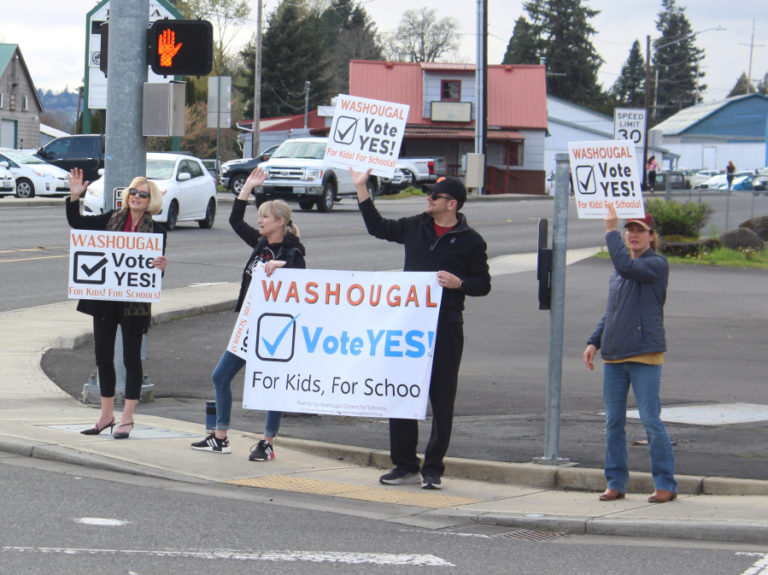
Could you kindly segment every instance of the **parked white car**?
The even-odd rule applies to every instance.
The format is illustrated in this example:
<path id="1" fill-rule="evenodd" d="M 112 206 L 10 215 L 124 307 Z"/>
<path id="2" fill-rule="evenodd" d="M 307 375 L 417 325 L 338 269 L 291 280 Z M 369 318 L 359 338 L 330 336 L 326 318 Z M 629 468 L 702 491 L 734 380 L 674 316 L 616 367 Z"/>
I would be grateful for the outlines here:
<path id="1" fill-rule="evenodd" d="M 212 228 L 216 212 L 216 185 L 214 179 L 198 158 L 182 154 L 154 152 L 147 154 L 146 169 L 146 177 L 154 181 L 160 188 L 164 196 L 162 211 L 153 216 L 154 221 L 164 223 L 167 230 L 175 230 L 177 222 L 196 221 L 201 228 Z M 83 207 L 84 213 L 100 214 L 113 208 L 104 206 L 103 176 L 89 185 L 84 198 Z M 121 199 L 118 191 L 117 200 Z"/>
<path id="2" fill-rule="evenodd" d="M 16 196 L 20 198 L 30 198 L 36 195 L 54 195 L 58 194 L 65 195 L 69 194 L 68 175 L 66 171 L 26 152 L 10 149 L 0 149 L 0 162 L 7 162 L 16 180 Z"/>
<path id="3" fill-rule="evenodd" d="M 697 189 L 702 188 L 702 184 L 714 176 L 722 174 L 722 172 L 718 170 L 713 170 L 704 169 L 695 171 L 691 174 L 690 179 L 692 186 L 692 188 Z"/>
<path id="4" fill-rule="evenodd" d="M 5 160 L 0 163 L 0 197 L 7 195 L 15 194 L 15 179 L 11 171 L 8 169 L 9 165 Z"/>

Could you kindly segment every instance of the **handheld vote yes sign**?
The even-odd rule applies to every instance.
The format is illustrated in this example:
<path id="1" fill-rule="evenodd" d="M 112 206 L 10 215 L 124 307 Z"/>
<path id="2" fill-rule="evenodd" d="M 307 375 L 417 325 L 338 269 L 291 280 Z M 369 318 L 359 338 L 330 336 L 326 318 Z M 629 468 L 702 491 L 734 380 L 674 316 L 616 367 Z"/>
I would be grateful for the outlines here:
<path id="1" fill-rule="evenodd" d="M 355 97 L 339 94 L 326 150 L 325 160 L 332 165 L 344 168 L 350 167 L 359 171 L 364 171 L 370 168 L 373 175 L 391 178 L 393 176 L 405 129 L 409 109 L 409 105 Z"/>
<path id="2" fill-rule="evenodd" d="M 571 178 L 579 219 L 602 219 L 608 214 L 607 204 L 613 204 L 620 218 L 643 217 L 645 213 L 635 154 L 635 146 L 631 141 L 625 140 L 609 141 L 569 142 L 569 154 Z"/>
<path id="3" fill-rule="evenodd" d="M 162 272 L 153 265 L 154 258 L 163 255 L 163 238 L 162 234 L 83 230 L 72 229 L 70 233 L 70 251 L 68 299 L 83 299 L 148 302 L 159 301 L 162 281 Z"/>

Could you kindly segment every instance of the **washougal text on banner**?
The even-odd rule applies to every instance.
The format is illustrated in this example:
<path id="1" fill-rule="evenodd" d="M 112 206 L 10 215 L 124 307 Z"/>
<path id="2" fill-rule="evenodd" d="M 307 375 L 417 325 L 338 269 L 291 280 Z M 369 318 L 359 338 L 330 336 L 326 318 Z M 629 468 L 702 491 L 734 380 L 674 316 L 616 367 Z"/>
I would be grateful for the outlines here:
<path id="1" fill-rule="evenodd" d="M 339 94 L 337 100 L 325 155 L 325 161 L 335 166 L 363 171 L 370 169 L 372 174 L 381 177 L 392 178 L 394 173 L 406 125 L 410 105 L 382 101 Z"/>
<path id="2" fill-rule="evenodd" d="M 644 217 L 643 199 L 635 154 L 635 144 L 627 140 L 608 141 L 569 142 L 570 175 L 579 219 L 602 219 L 608 214 L 608 204 L 613 204 L 620 218 Z"/>
<path id="3" fill-rule="evenodd" d="M 162 234 L 72 229 L 70 233 L 70 251 L 68 293 L 68 299 L 82 299 L 151 302 L 159 302 L 162 286 L 162 271 L 154 267 L 153 259 L 163 254 L 163 238 Z"/>
<path id="4" fill-rule="evenodd" d="M 260 270 L 254 272 L 247 298 L 251 304 L 248 316 L 248 341 L 243 400 L 243 408 L 250 409 L 386 418 L 425 419 L 435 338 L 442 291 L 434 272 L 375 272 L 279 269 L 269 278 Z"/>

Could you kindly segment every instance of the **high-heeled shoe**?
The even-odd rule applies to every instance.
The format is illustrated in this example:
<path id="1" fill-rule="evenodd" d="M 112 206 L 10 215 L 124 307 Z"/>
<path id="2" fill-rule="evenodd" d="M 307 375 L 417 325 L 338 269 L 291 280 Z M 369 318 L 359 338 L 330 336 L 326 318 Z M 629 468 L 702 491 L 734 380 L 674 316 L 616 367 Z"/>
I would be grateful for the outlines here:
<path id="1" fill-rule="evenodd" d="M 80 433 L 86 435 L 99 435 L 105 428 L 109 427 L 111 432 L 115 424 L 115 420 L 113 416 L 110 422 L 106 424 L 100 428 L 98 426 L 98 422 L 92 427 L 81 431 Z"/>
<path id="2" fill-rule="evenodd" d="M 130 437 L 130 431 L 126 432 L 115 431 L 113 434 L 113 439 L 125 439 Z M 125 423 L 120 423 L 117 427 L 118 431 L 122 427 L 128 427 L 133 428 L 134 424 L 133 422 L 127 422 Z"/>

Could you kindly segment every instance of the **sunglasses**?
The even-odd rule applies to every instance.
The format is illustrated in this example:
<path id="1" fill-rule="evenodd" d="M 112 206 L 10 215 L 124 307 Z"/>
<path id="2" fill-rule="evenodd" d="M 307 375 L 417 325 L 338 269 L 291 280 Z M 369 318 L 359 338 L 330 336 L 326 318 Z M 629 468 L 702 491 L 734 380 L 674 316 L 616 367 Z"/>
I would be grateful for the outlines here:
<path id="1" fill-rule="evenodd" d="M 428 193 L 429 197 L 433 200 L 437 200 L 443 198 L 449 200 L 451 200 L 456 199 L 451 196 L 446 194 L 442 194 L 434 190 L 433 190 Z"/>
<path id="2" fill-rule="evenodd" d="M 149 197 L 150 197 L 150 192 L 146 191 L 140 191 L 136 189 L 132 188 L 128 190 L 131 196 L 136 196 L 137 194 L 140 198 L 145 199 Z"/>

